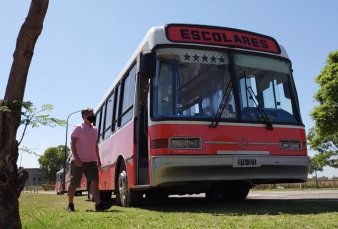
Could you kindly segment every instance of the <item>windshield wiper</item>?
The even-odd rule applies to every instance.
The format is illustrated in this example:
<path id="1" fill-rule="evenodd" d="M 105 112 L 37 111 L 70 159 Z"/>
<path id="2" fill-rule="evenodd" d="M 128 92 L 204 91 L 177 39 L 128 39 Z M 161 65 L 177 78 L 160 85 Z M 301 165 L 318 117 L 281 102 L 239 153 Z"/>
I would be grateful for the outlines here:
<path id="1" fill-rule="evenodd" d="M 267 130 L 273 130 L 273 128 L 272 124 L 269 119 L 266 113 L 259 102 L 258 101 L 255 94 L 254 95 L 254 91 L 253 91 L 252 87 L 246 87 L 246 88 L 250 95 L 252 99 L 258 110 L 262 116 L 266 125 Z"/>
<path id="2" fill-rule="evenodd" d="M 216 128 L 218 126 L 220 119 L 225 107 L 230 95 L 232 87 L 231 86 L 231 81 L 229 81 L 225 88 L 225 91 L 218 108 L 216 113 L 214 117 L 213 118 L 212 122 L 209 127 Z"/>

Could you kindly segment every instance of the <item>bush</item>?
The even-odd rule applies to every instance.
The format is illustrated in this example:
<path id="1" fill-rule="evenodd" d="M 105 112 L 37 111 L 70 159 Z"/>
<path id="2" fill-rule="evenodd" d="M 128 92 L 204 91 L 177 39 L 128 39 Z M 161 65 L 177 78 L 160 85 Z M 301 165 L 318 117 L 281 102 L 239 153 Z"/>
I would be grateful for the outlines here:
<path id="1" fill-rule="evenodd" d="M 55 185 L 49 184 L 43 184 L 41 185 L 44 191 L 50 191 L 55 190 Z"/>

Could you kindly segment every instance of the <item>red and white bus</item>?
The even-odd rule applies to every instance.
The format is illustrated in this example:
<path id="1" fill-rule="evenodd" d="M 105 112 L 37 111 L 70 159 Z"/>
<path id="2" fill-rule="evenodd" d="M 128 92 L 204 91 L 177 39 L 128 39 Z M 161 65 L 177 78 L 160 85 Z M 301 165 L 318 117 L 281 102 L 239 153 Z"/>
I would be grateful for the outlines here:
<path id="1" fill-rule="evenodd" d="M 55 190 L 57 194 L 58 195 L 62 194 L 67 193 L 68 188 L 70 184 L 71 177 L 70 176 L 70 166 L 69 159 L 68 159 L 66 164 L 65 172 L 63 168 L 56 173 L 56 175 Z M 75 195 L 77 196 L 81 196 L 84 191 L 89 191 L 86 177 L 83 175 L 81 179 L 80 184 L 76 189 Z M 88 198 L 90 198 L 90 193 L 88 192 Z M 65 173 L 66 171 L 66 176 L 64 176 L 64 171 Z M 63 181 L 65 180 L 66 182 Z"/>
<path id="2" fill-rule="evenodd" d="M 257 184 L 289 182 L 302 182 L 307 179 L 309 160 L 307 154 L 305 129 L 302 123 L 296 89 L 292 74 L 292 66 L 285 50 L 274 38 L 265 35 L 237 29 L 202 25 L 176 24 L 168 24 L 162 27 L 155 27 L 150 29 L 139 46 L 96 108 L 96 125 L 99 130 L 99 149 L 102 163 L 99 186 L 103 194 L 110 196 L 115 192 L 117 204 L 124 206 L 132 206 L 144 196 L 151 198 L 159 198 L 174 194 L 183 194 L 206 193 L 206 197 L 212 199 L 241 200 L 245 199 L 251 187 Z"/>

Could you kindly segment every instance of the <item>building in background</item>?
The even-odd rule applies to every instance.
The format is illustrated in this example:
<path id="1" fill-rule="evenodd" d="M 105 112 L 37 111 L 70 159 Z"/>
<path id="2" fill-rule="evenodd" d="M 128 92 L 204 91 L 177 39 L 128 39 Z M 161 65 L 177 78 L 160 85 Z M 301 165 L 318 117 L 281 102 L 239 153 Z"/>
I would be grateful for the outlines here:
<path id="1" fill-rule="evenodd" d="M 41 169 L 39 168 L 25 168 L 25 170 L 29 173 L 29 177 L 27 181 L 26 182 L 25 187 L 34 186 L 39 186 L 39 185 L 48 183 L 47 173 Z"/>

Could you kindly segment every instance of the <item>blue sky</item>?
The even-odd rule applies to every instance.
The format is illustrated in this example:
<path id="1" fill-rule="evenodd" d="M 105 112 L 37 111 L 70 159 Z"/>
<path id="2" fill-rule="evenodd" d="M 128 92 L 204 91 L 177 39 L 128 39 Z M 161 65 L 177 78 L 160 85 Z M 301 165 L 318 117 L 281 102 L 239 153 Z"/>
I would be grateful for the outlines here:
<path id="1" fill-rule="evenodd" d="M 37 107 L 49 103 L 55 105 L 51 115 L 64 120 L 69 114 L 84 107 L 95 107 L 112 83 L 150 27 L 171 23 L 184 23 L 203 24 L 243 29 L 272 36 L 285 47 L 293 64 L 294 76 L 298 92 L 303 120 L 307 130 L 314 125 L 309 115 L 316 103 L 312 97 L 318 88 L 314 80 L 324 67 L 328 53 L 338 49 L 337 9 L 338 1 L 332 0 L 321 1 L 315 0 L 285 0 L 281 1 L 261 0 L 252 1 L 246 0 L 226 1 L 222 0 L 206 1 L 199 0 L 189 1 L 185 0 L 157 1 L 106 0 L 96 1 L 70 0 L 50 1 L 42 33 L 37 42 L 28 77 L 24 100 L 33 102 Z M 4 96 L 18 32 L 27 14 L 30 4 L 28 0 L 0 1 L 0 97 Z M 30 129 L 22 144 L 42 155 L 47 147 L 65 144 L 65 127 Z M 18 163 L 27 168 L 38 167 L 37 157 L 26 153 L 19 157 Z M 74 114 L 69 118 L 70 127 L 82 121 L 79 114 Z M 326 169 L 323 175 L 338 176 L 338 170 Z"/>

